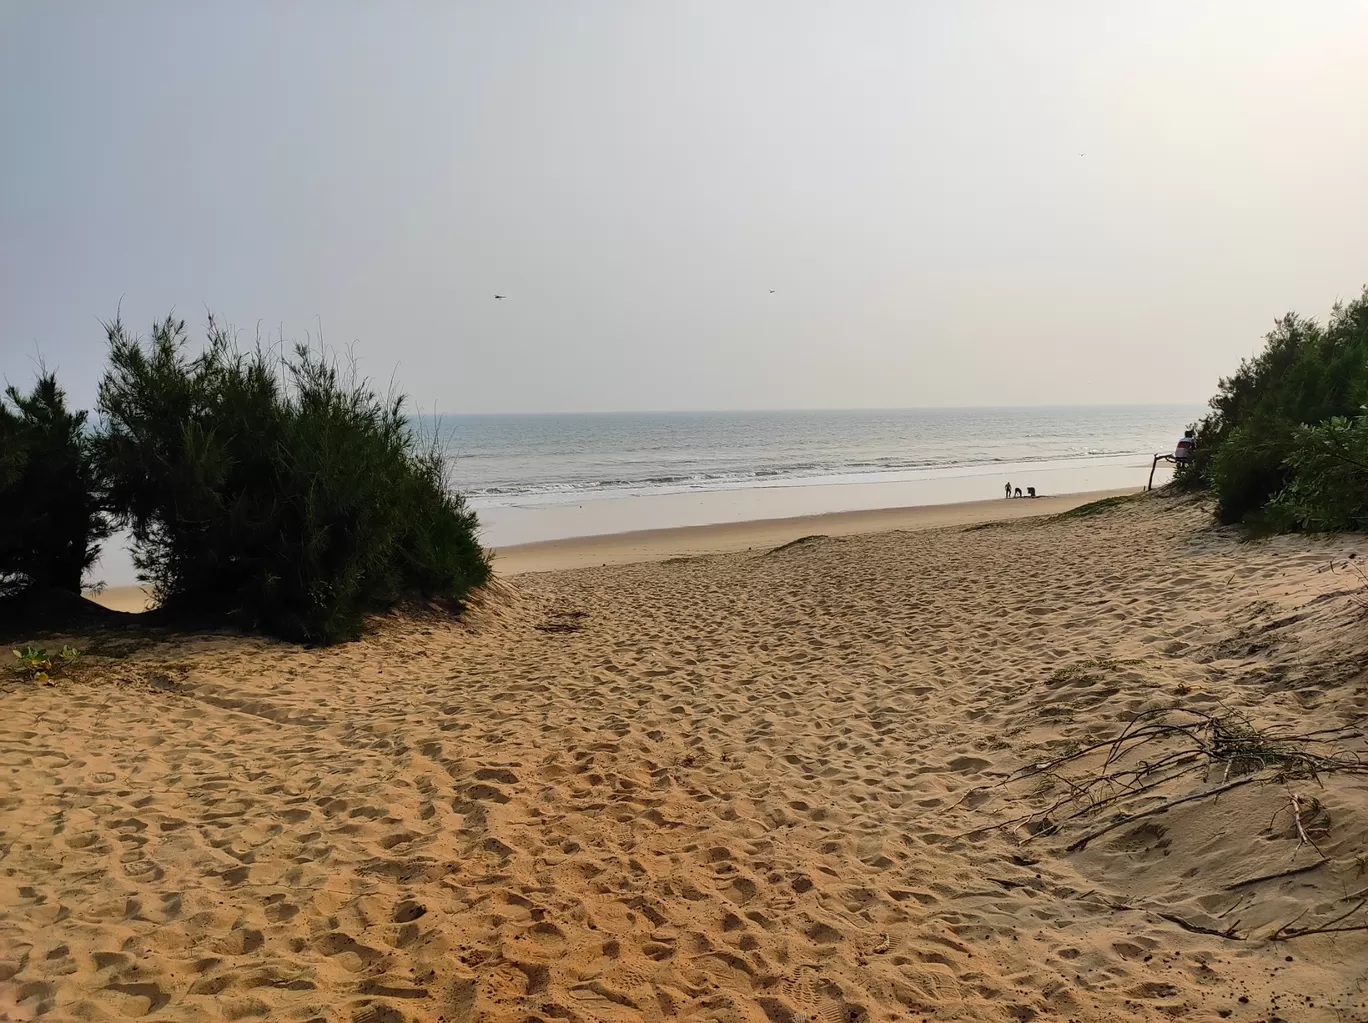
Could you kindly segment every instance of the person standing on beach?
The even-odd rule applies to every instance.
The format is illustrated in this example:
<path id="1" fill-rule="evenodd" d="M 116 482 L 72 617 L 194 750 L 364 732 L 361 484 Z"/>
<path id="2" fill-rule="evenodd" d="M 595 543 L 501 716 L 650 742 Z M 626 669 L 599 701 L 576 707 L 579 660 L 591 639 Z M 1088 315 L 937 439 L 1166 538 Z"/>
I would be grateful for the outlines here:
<path id="1" fill-rule="evenodd" d="M 1005 485 L 1005 498 L 1010 499 L 1012 496 L 1012 486 L 1009 481 Z"/>

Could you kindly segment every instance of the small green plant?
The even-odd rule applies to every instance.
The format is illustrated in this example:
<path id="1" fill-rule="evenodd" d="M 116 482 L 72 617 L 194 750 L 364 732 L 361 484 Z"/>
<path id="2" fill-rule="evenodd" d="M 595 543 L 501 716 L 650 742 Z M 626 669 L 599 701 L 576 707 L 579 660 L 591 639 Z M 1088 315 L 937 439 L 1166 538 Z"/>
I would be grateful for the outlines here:
<path id="1" fill-rule="evenodd" d="M 81 655 L 79 650 L 69 645 L 64 645 L 56 655 L 52 655 L 44 648 L 30 644 L 13 651 L 18 664 L 18 672 L 26 679 L 35 683 L 48 682 L 60 671 L 72 665 Z"/>
<path id="2" fill-rule="evenodd" d="M 1090 685 L 1102 680 L 1102 673 L 1114 672 L 1143 663 L 1141 659 L 1094 658 L 1062 667 L 1053 672 L 1046 681 L 1047 686 L 1054 688 L 1071 683 Z"/>

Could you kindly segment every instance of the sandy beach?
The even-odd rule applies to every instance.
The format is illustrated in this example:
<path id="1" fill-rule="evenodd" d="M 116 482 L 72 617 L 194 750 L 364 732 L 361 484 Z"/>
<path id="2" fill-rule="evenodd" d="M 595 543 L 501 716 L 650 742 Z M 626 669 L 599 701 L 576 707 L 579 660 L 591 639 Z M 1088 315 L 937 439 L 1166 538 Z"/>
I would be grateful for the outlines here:
<path id="1" fill-rule="evenodd" d="M 1064 494 L 1036 499 L 984 500 L 765 518 L 656 529 L 639 529 L 494 547 L 497 574 L 505 578 L 524 573 L 647 562 L 775 546 L 812 535 L 839 536 L 893 530 L 912 530 L 1054 514 L 1097 500 L 1134 492 L 1133 488 Z M 125 612 L 142 612 L 149 603 L 149 590 L 140 586 L 112 586 L 87 595 L 102 606 Z"/>
<path id="2" fill-rule="evenodd" d="M 462 621 L 392 617 L 365 640 L 319 651 L 236 635 L 97 638 L 85 666 L 49 687 L 5 679 L 0 754 L 0 1017 L 102 1020 L 717 1020 L 846 1023 L 868 1020 L 1367 1019 L 1368 777 L 1348 769 L 1368 707 L 1362 537 L 1241 543 L 1193 500 L 1150 496 L 1079 517 L 1046 500 L 729 527 L 733 533 L 641 535 L 503 551 L 496 563 L 505 576 Z M 1140 728 L 1144 741 L 1108 761 L 1108 745 Z M 1313 778 L 1292 750 L 1330 757 Z"/>

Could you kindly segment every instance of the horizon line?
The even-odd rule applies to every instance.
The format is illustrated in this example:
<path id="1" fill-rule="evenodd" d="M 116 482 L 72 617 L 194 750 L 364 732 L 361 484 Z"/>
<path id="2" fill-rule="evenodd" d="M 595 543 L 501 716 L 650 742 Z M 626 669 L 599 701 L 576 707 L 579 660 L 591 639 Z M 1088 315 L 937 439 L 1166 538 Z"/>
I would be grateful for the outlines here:
<path id="1" fill-rule="evenodd" d="M 456 416 L 509 416 L 528 417 L 551 416 L 582 416 L 754 414 L 844 412 L 985 411 L 1006 410 L 1164 408 L 1178 408 L 1207 407 L 1207 401 L 1195 402 L 1172 401 L 1168 402 L 1072 403 L 1016 405 L 935 405 L 913 406 L 848 406 L 747 408 L 627 409 L 523 411 L 447 412 L 420 412 L 416 414 Z"/>

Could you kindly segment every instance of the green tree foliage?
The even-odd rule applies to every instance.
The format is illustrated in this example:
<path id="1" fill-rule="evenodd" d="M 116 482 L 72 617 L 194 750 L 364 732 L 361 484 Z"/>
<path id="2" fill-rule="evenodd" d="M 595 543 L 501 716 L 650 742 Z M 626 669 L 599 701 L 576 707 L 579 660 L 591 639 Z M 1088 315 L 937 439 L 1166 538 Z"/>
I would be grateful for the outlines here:
<path id="1" fill-rule="evenodd" d="M 135 564 L 165 609 L 210 618 L 227 617 L 242 626 L 301 641 L 327 643 L 358 636 L 364 614 L 412 596 L 459 604 L 471 588 L 488 580 L 489 560 L 477 541 L 475 516 L 452 490 L 436 445 L 423 447 L 411 429 L 402 397 L 382 397 L 332 360 L 301 346 L 290 351 L 238 350 L 228 333 L 210 321 L 208 345 L 199 356 L 187 355 L 184 322 L 169 317 L 155 326 L 148 342 L 129 336 L 118 321 L 107 325 L 110 365 L 98 392 L 105 425 L 102 443 L 112 505 L 132 528 Z"/>
<path id="2" fill-rule="evenodd" d="M 1282 528 L 1348 528 L 1313 525 L 1331 521 L 1356 499 L 1338 490 L 1361 478 L 1336 465 L 1327 446 L 1333 441 L 1355 442 L 1364 427 L 1348 422 L 1362 416 L 1368 399 L 1368 292 L 1367 288 L 1354 302 L 1336 305 L 1326 325 L 1291 313 L 1278 321 L 1259 355 L 1242 363 L 1237 373 L 1220 381 L 1218 393 L 1210 402 L 1212 412 L 1197 425 L 1197 448 L 1193 466 L 1179 478 L 1183 485 L 1211 487 L 1216 496 L 1219 519 L 1227 523 L 1254 521 L 1265 512 Z M 1268 506 L 1283 492 L 1275 508 Z M 1325 515 L 1316 510 L 1324 501 Z"/>
<path id="3" fill-rule="evenodd" d="M 1270 524 L 1281 528 L 1328 532 L 1368 530 L 1368 419 L 1336 417 L 1320 424 L 1299 428 L 1287 460 L 1291 476 L 1290 484 L 1269 504 Z"/>
<path id="4" fill-rule="evenodd" d="M 85 428 L 86 412 L 69 412 L 64 394 L 51 373 L 43 372 L 28 395 L 10 385 L 0 399 L 0 595 L 10 595 L 32 588 L 80 593 L 83 575 L 98 557 L 100 541 L 109 534 L 108 522 L 101 511 L 101 488 L 95 463 L 93 444 Z"/>

